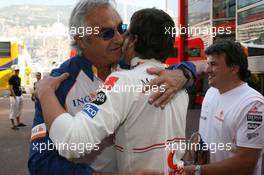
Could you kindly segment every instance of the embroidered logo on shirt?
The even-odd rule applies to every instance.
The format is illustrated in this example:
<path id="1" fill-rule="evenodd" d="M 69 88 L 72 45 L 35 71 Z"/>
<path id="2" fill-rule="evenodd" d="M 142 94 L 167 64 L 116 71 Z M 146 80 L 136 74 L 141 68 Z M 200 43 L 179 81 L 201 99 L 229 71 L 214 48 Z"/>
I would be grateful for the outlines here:
<path id="1" fill-rule="evenodd" d="M 107 99 L 106 94 L 103 92 L 101 91 L 96 94 L 96 99 L 93 101 L 92 101 L 94 104 L 101 105 L 105 103 Z"/>
<path id="2" fill-rule="evenodd" d="M 103 86 L 103 88 L 107 90 L 111 90 L 115 84 L 118 80 L 119 78 L 115 76 L 110 76 L 105 82 Z"/>
<path id="3" fill-rule="evenodd" d="M 224 111 L 222 110 L 217 117 L 217 115 L 214 116 L 214 118 L 221 122 L 224 122 L 224 118 L 223 114 L 224 116 Z"/>
<path id="4" fill-rule="evenodd" d="M 254 130 L 260 126 L 262 124 L 258 123 L 248 123 L 248 130 Z"/>
<path id="5" fill-rule="evenodd" d="M 247 114 L 247 121 L 256 122 L 260 122 L 261 124 L 262 120 L 262 116 L 261 115 L 257 115 Z"/>
<path id="6" fill-rule="evenodd" d="M 99 109 L 93 104 L 89 103 L 87 105 L 86 103 L 82 111 L 86 113 L 87 114 L 92 118 L 94 118 L 96 115 Z"/>
<path id="7" fill-rule="evenodd" d="M 43 138 L 45 137 L 47 133 L 46 126 L 44 123 L 40 123 L 42 124 L 37 125 L 34 127 L 32 129 L 31 135 L 31 139 L 32 141 L 39 138 Z"/>
<path id="8" fill-rule="evenodd" d="M 255 106 L 253 106 L 249 111 L 248 113 L 255 114 L 262 114 L 262 111 L 259 111 L 257 107 Z"/>
<path id="9" fill-rule="evenodd" d="M 257 137 L 259 134 L 260 133 L 247 133 L 247 137 L 249 141 L 250 140 L 253 138 Z"/>
<path id="10" fill-rule="evenodd" d="M 74 107 L 77 107 L 82 106 L 87 103 L 91 102 L 91 97 L 87 95 L 87 96 L 74 99 L 72 99 L 72 103 Z"/>

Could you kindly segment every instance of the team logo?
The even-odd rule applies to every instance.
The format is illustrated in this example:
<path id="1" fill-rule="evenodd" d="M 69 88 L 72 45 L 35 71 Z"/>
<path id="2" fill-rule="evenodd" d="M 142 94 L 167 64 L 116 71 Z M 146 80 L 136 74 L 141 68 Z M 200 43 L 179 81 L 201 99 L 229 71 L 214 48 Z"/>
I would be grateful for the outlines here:
<path id="1" fill-rule="evenodd" d="M 99 109 L 93 104 L 89 103 L 85 105 L 82 111 L 89 115 L 91 118 L 94 118 L 96 115 Z"/>
<path id="2" fill-rule="evenodd" d="M 250 140 L 253 138 L 257 137 L 259 134 L 260 133 L 247 133 L 247 137 L 249 141 Z"/>
<path id="3" fill-rule="evenodd" d="M 219 115 L 215 115 L 214 118 L 221 122 L 224 122 L 224 111 L 222 111 L 224 110 L 220 111 Z"/>
<path id="4" fill-rule="evenodd" d="M 261 124 L 262 120 L 262 115 L 254 115 L 248 114 L 247 117 L 247 121 L 256 122 L 260 122 Z"/>
<path id="5" fill-rule="evenodd" d="M 258 110 L 259 109 L 255 106 L 253 106 L 248 113 L 258 114 L 262 114 L 262 111 Z"/>
<path id="6" fill-rule="evenodd" d="M 47 130 L 46 131 L 46 126 L 43 122 L 42 124 L 37 125 L 33 128 L 32 129 L 31 136 L 31 140 L 34 140 L 38 138 L 42 138 L 46 136 Z"/>
<path id="7" fill-rule="evenodd" d="M 72 101 L 73 106 L 76 107 L 83 106 L 83 105 L 92 101 L 91 97 L 88 95 L 87 96 L 74 99 Z"/>
<path id="8" fill-rule="evenodd" d="M 168 156 L 167 159 L 167 163 L 169 171 L 168 174 L 171 175 L 182 174 L 184 172 L 184 168 L 182 160 L 181 162 L 174 163 L 173 159 L 175 152 L 176 151 L 171 151 Z"/>
<path id="9" fill-rule="evenodd" d="M 258 123 L 248 123 L 248 130 L 254 130 L 260 126 L 262 124 Z"/>
<path id="10" fill-rule="evenodd" d="M 107 90 L 111 90 L 115 84 L 118 80 L 119 78 L 115 76 L 110 76 L 105 82 L 103 88 Z"/>
<path id="11" fill-rule="evenodd" d="M 105 103 L 105 102 L 107 99 L 106 94 L 103 92 L 101 91 L 96 94 L 96 99 L 93 101 L 92 101 L 94 104 L 101 105 L 104 103 Z"/>

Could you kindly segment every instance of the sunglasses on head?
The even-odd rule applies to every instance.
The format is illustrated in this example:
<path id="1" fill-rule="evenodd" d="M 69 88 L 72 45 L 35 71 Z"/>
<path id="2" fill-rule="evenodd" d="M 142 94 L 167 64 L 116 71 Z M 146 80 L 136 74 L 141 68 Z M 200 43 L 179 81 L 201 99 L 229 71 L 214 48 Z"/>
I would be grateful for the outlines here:
<path id="1" fill-rule="evenodd" d="M 98 36 L 104 40 L 109 40 L 113 38 L 115 34 L 116 30 L 117 30 L 118 33 L 122 35 L 123 34 L 127 31 L 128 25 L 126 24 L 124 24 L 120 23 L 122 24 L 118 25 L 117 29 L 109 28 L 105 28 L 100 31 L 100 33 L 96 36 Z"/>

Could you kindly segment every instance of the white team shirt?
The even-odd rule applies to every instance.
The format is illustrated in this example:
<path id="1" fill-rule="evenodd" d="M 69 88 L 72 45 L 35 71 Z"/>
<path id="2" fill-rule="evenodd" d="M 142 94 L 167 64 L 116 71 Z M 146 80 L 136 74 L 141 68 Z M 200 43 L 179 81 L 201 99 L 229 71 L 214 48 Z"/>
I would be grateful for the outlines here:
<path id="1" fill-rule="evenodd" d="M 98 143 L 107 136 L 115 132 L 116 136 L 115 142 L 119 172 L 127 172 L 136 169 L 142 169 L 165 170 L 164 164 L 167 160 L 167 152 L 164 157 L 165 143 L 179 142 L 181 139 L 185 139 L 186 115 L 187 115 L 188 97 L 187 93 L 183 90 L 179 91 L 172 101 L 162 110 L 153 106 L 148 103 L 148 95 L 142 93 L 142 87 L 148 82 L 156 77 L 147 73 L 146 69 L 152 67 L 160 67 L 164 68 L 163 64 L 153 59 L 149 60 L 141 60 L 134 58 L 131 65 L 136 66 L 133 70 L 116 72 L 111 74 L 106 81 L 104 89 L 97 93 L 97 99 L 95 103 L 88 103 L 81 112 L 77 113 L 73 118 L 69 113 L 62 114 L 55 119 L 50 129 L 50 137 L 54 143 Z M 65 150 L 59 149 L 59 154 L 67 158 L 79 157 L 85 154 L 75 150 Z M 185 151 L 176 151 L 177 160 L 181 158 Z M 85 153 L 91 152 L 86 149 Z"/>
<path id="2" fill-rule="evenodd" d="M 73 115 L 82 110 L 83 106 L 84 106 L 83 103 L 91 101 L 92 98 L 91 95 L 93 93 L 103 84 L 103 81 L 96 76 L 92 77 L 94 78 L 93 82 L 83 71 L 80 71 L 73 86 L 68 93 L 66 98 L 65 101 L 65 107 L 70 114 Z M 89 164 L 95 171 L 116 173 L 117 171 L 116 159 L 116 155 L 112 152 L 116 149 L 114 149 L 113 140 L 113 136 L 112 136 L 105 138 L 100 144 L 101 150 L 96 150 L 91 153 L 91 154 L 81 158 L 75 159 L 71 159 L 76 163 L 82 163 Z"/>
<path id="3" fill-rule="evenodd" d="M 200 121 L 199 131 L 202 136 L 202 139 L 211 147 L 210 154 L 210 163 L 221 161 L 235 155 L 236 146 L 249 148 L 264 149 L 264 126 L 263 122 L 264 110 L 264 99 L 261 94 L 248 86 L 247 83 L 245 83 L 225 93 L 221 94 L 219 93 L 218 89 L 211 87 L 206 94 L 202 106 Z M 260 175 L 261 173 L 262 156 L 261 156 L 254 171 L 253 175 Z"/>

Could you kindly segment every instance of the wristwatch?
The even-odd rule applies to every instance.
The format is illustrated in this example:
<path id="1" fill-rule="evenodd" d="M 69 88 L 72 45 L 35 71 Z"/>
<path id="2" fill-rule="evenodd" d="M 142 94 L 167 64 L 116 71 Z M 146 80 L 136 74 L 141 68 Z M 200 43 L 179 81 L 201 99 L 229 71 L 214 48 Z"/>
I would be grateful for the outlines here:
<path id="1" fill-rule="evenodd" d="M 201 166 L 200 165 L 196 165 L 194 171 L 194 175 L 201 175 Z"/>

